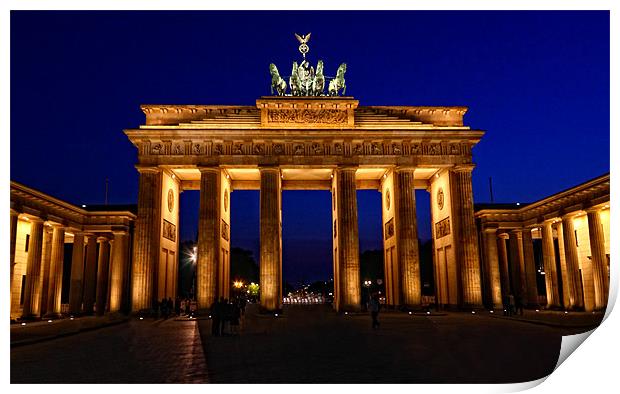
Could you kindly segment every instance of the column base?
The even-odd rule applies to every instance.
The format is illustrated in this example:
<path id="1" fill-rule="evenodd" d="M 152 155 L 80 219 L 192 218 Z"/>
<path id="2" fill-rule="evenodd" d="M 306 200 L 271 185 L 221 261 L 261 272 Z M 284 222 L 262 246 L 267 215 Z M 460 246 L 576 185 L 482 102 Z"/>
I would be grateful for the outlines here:
<path id="1" fill-rule="evenodd" d="M 274 314 L 276 313 L 280 315 L 283 314 L 283 308 L 269 309 L 262 306 L 259 306 L 259 314 L 264 314 L 262 315 L 269 314 Z"/>
<path id="2" fill-rule="evenodd" d="M 58 319 L 62 318 L 62 315 L 59 313 L 48 313 L 43 316 L 43 319 Z"/>

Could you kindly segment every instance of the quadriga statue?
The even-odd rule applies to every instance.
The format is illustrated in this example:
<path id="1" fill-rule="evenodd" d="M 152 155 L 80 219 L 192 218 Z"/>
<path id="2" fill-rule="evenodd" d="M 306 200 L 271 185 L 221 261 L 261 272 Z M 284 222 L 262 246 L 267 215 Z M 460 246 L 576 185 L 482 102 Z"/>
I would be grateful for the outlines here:
<path id="1" fill-rule="evenodd" d="M 339 67 L 337 71 L 336 77 L 329 82 L 328 92 L 330 96 L 337 96 L 341 88 L 342 90 L 342 95 L 345 95 L 346 87 L 344 75 L 346 72 L 346 63 L 342 63 Z"/>
<path id="2" fill-rule="evenodd" d="M 284 79 L 281 77 L 275 64 L 271 63 L 269 67 L 270 67 L 270 71 L 272 79 L 271 82 L 271 93 L 273 96 L 275 90 L 279 96 L 285 95 L 287 89 L 287 85 Z"/>

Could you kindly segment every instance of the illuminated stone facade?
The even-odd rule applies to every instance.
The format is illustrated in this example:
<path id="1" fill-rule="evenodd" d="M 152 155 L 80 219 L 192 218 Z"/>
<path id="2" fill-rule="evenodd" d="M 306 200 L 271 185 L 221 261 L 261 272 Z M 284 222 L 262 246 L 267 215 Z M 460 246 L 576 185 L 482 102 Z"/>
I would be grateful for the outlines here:
<path id="1" fill-rule="evenodd" d="M 524 305 L 534 308 L 541 308 L 594 311 L 606 309 L 609 289 L 610 247 L 610 178 L 608 174 L 530 204 L 479 204 L 475 215 L 478 225 L 483 274 L 483 293 L 486 306 L 498 308 L 502 306 L 502 296 L 511 294 L 522 301 Z"/>
<path id="2" fill-rule="evenodd" d="M 178 208 L 168 212 L 168 200 L 178 201 L 178 193 L 184 190 L 200 190 L 199 226 L 197 268 L 197 298 L 200 309 L 208 309 L 216 296 L 228 296 L 230 286 L 229 267 L 230 195 L 234 190 L 260 189 L 260 282 L 262 307 L 267 311 L 280 310 L 282 301 L 281 191 L 286 189 L 331 190 L 333 202 L 333 252 L 336 310 L 358 310 L 361 300 L 356 189 L 373 189 L 383 193 L 383 221 L 387 302 L 392 305 L 419 308 L 422 302 L 415 199 L 415 188 L 430 191 L 435 244 L 434 261 L 441 304 L 451 306 L 482 307 L 482 292 L 471 182 L 473 167 L 471 149 L 485 133 L 463 125 L 464 107 L 362 106 L 353 97 L 260 97 L 253 106 L 183 105 L 142 105 L 147 120 L 140 128 L 124 130 L 138 152 L 139 189 L 138 214 L 133 250 L 132 307 L 134 311 L 146 308 L 167 289 L 161 279 L 167 259 L 178 254 L 178 242 L 164 237 L 170 225 L 178 226 Z"/>
<path id="3" fill-rule="evenodd" d="M 129 312 L 130 242 L 136 217 L 131 207 L 105 206 L 80 208 L 15 182 L 11 182 L 10 191 L 11 214 L 10 231 L 10 260 L 11 318 L 37 319 L 43 317 L 53 318 L 65 314 L 75 315 L 111 312 Z M 64 269 L 66 261 L 70 261 L 70 269 Z M 65 250 L 70 250 L 72 255 L 65 257 Z M 72 244 L 72 248 L 66 248 L 66 244 Z"/>

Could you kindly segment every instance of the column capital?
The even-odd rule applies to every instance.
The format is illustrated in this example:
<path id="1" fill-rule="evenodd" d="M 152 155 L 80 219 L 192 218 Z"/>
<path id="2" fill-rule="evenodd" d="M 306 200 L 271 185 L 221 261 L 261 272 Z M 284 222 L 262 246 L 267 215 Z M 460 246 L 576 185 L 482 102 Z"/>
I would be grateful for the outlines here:
<path id="1" fill-rule="evenodd" d="M 221 172 L 221 168 L 218 166 L 199 166 L 197 167 L 201 174 L 203 173 L 207 173 L 211 172 L 215 173 L 219 173 Z"/>
<path id="2" fill-rule="evenodd" d="M 503 239 L 507 239 L 509 238 L 509 234 L 507 232 L 503 232 L 499 233 L 498 231 L 498 237 Z"/>
<path id="3" fill-rule="evenodd" d="M 356 165 L 340 165 L 335 169 L 338 171 L 357 171 L 358 168 L 360 168 Z"/>
<path id="4" fill-rule="evenodd" d="M 572 219 L 580 214 L 583 211 L 578 210 L 577 211 L 573 211 L 568 213 L 563 214 L 561 217 L 562 221 Z"/>
<path id="5" fill-rule="evenodd" d="M 394 168 L 394 172 L 398 173 L 399 172 L 411 171 L 415 171 L 417 167 L 413 166 L 397 166 L 395 167 Z"/>
<path id="6" fill-rule="evenodd" d="M 97 242 L 105 243 L 106 242 L 110 242 L 110 236 L 108 235 L 98 235 L 97 238 Z"/>
<path id="7" fill-rule="evenodd" d="M 144 166 L 136 165 L 135 167 L 137 171 L 141 174 L 146 173 L 150 173 L 157 174 L 162 172 L 162 169 L 156 166 Z"/>
<path id="8" fill-rule="evenodd" d="M 44 223 L 44 219 L 42 218 L 30 215 L 27 216 L 23 219 L 25 220 L 34 223 L 39 223 L 43 224 Z"/>
<path id="9" fill-rule="evenodd" d="M 275 172 L 280 173 L 281 170 L 279 166 L 259 166 L 259 168 L 258 168 L 260 172 Z"/>
<path id="10" fill-rule="evenodd" d="M 472 163 L 470 164 L 459 164 L 449 169 L 453 172 L 471 172 L 474 170 L 475 166 L 476 165 Z"/>
<path id="11" fill-rule="evenodd" d="M 484 227 L 483 230 L 483 232 L 488 233 L 496 233 L 498 232 L 498 228 L 496 227 Z"/>
<path id="12" fill-rule="evenodd" d="M 115 229 L 111 231 L 113 232 L 112 233 L 115 238 L 118 234 L 120 236 L 124 235 L 128 235 L 128 231 L 127 230 L 119 229 Z"/>
<path id="13" fill-rule="evenodd" d="M 594 207 L 589 207 L 585 209 L 584 209 L 586 213 L 590 214 L 591 213 L 596 213 L 600 212 L 603 208 L 602 206 L 592 206 Z"/>

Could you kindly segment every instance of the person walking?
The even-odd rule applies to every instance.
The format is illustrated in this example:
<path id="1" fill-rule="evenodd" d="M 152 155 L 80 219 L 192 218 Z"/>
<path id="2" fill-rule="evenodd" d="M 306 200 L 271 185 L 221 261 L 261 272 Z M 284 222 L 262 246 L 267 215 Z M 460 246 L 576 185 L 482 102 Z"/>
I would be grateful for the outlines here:
<path id="1" fill-rule="evenodd" d="M 368 304 L 368 308 L 370 312 L 372 320 L 372 328 L 374 329 L 379 328 L 380 324 L 378 320 L 378 317 L 380 306 L 378 298 L 376 294 L 373 294 Z"/>
<path id="2" fill-rule="evenodd" d="M 171 297 L 169 297 L 167 301 L 167 308 L 168 316 L 173 315 L 174 311 L 174 305 L 173 301 Z"/>
<path id="3" fill-rule="evenodd" d="M 237 300 L 230 305 L 231 309 L 231 317 L 230 322 L 231 334 L 237 336 L 239 335 L 239 328 L 240 324 L 241 310 L 239 306 L 239 301 Z"/>
<path id="4" fill-rule="evenodd" d="M 210 309 L 211 311 L 212 322 L 211 331 L 212 336 L 220 336 L 221 332 L 220 329 L 221 312 L 220 314 L 221 308 L 220 303 L 218 299 L 216 298 L 214 302 L 212 304 Z"/>

